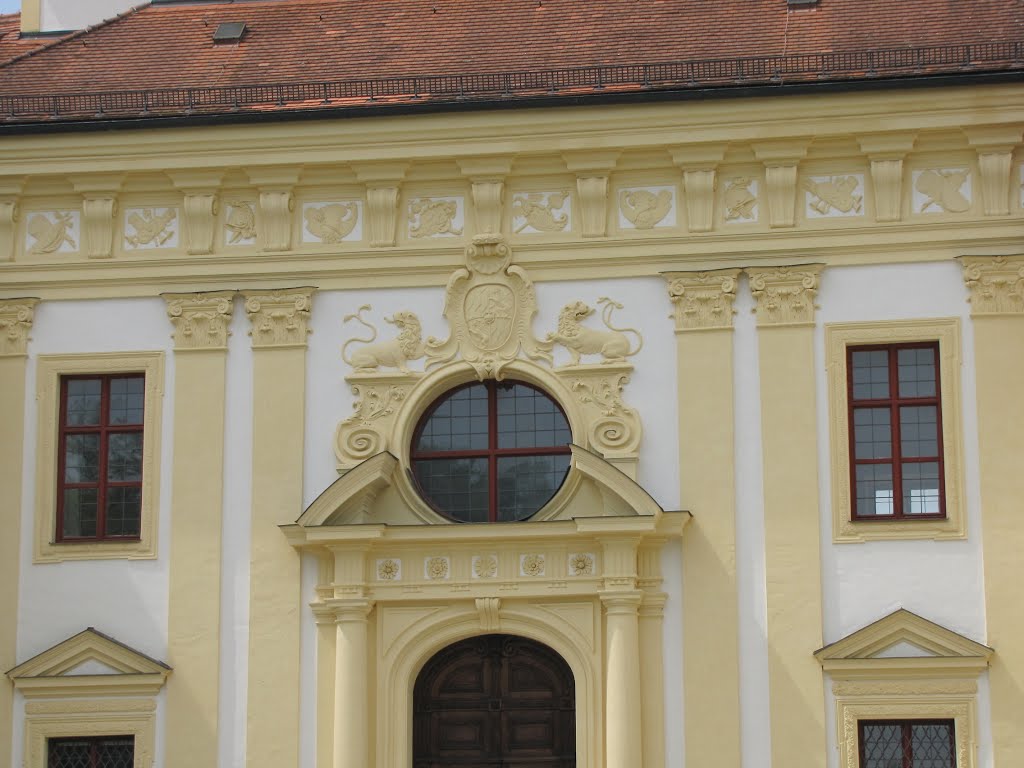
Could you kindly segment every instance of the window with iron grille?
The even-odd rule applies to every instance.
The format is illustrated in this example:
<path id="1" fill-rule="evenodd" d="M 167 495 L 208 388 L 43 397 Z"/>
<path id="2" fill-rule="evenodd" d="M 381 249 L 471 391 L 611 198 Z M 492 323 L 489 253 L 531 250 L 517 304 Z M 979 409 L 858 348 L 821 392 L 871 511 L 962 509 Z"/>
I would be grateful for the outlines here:
<path id="1" fill-rule="evenodd" d="M 56 540 L 60 542 L 98 540 L 139 539 L 141 522 L 145 377 L 141 374 L 102 375 L 64 376 L 61 380 Z"/>
<path id="2" fill-rule="evenodd" d="M 848 391 L 851 486 L 854 490 L 852 519 L 856 521 L 907 519 L 940 519 L 946 517 L 942 439 L 938 342 L 888 345 L 852 346 L 847 349 Z"/>
<path id="3" fill-rule="evenodd" d="M 134 736 L 104 736 L 100 737 L 66 738 L 49 739 L 47 745 L 47 768 L 132 768 L 134 764 Z"/>
<path id="4" fill-rule="evenodd" d="M 438 512 L 460 522 L 506 522 L 526 519 L 541 509 L 560 488 L 569 470 L 571 433 L 565 414 L 554 400 L 536 388 L 523 382 L 490 380 L 460 387 L 443 395 L 426 412 L 416 430 L 411 450 L 412 471 L 423 498 Z"/>
<path id="5" fill-rule="evenodd" d="M 954 720 L 887 720 L 883 721 L 860 721 L 858 725 L 859 759 L 859 768 L 956 768 L 954 744 Z"/>

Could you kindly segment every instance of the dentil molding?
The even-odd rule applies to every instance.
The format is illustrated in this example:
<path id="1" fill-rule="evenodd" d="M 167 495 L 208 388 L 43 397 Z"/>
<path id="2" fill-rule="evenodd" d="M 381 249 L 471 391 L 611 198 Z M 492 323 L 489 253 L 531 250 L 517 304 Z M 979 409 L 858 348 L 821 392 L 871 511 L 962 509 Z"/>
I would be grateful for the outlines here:
<path id="1" fill-rule="evenodd" d="M 39 303 L 39 299 L 33 298 L 20 298 L 14 299 L 0 300 L 0 357 L 7 356 L 21 356 L 27 354 L 27 344 L 29 340 L 29 334 L 34 318 L 34 308 Z"/>
<path id="2" fill-rule="evenodd" d="M 233 308 L 234 291 L 220 291 L 222 292 L 179 294 L 162 294 L 167 304 L 167 312 L 174 329 L 175 350 L 206 349 L 222 349 L 226 348 Z"/>
<path id="3" fill-rule="evenodd" d="M 304 347 L 307 342 L 307 335 L 312 332 L 309 326 L 312 295 L 316 288 L 308 287 L 277 290 L 256 290 L 242 291 L 245 301 L 245 308 L 251 323 L 250 334 L 254 348 L 293 347 Z"/>
<path id="4" fill-rule="evenodd" d="M 807 264 L 790 267 L 751 267 L 744 270 L 750 279 L 751 289 L 756 302 L 755 311 L 759 326 L 784 326 L 813 324 L 817 306 L 814 301 L 823 264 Z"/>
<path id="5" fill-rule="evenodd" d="M 962 257 L 961 261 L 964 269 L 964 278 L 970 293 L 969 300 L 973 316 L 1024 315 L 1024 255 L 983 257 Z"/>
<path id="6" fill-rule="evenodd" d="M 671 272 L 663 273 L 668 282 L 669 298 L 673 305 L 673 315 L 677 331 L 687 331 L 717 329 L 732 329 L 735 312 L 733 305 L 736 295 L 736 287 L 740 269 L 729 269 L 704 272 Z"/>

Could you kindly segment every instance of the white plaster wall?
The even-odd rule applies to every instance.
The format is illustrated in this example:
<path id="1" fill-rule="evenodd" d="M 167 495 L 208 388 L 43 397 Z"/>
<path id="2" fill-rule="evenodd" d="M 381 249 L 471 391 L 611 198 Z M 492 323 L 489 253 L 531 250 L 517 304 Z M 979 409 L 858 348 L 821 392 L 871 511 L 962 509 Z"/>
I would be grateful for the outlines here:
<path id="1" fill-rule="evenodd" d="M 170 482 L 172 469 L 174 361 L 165 304 L 160 298 L 99 301 L 44 302 L 37 308 L 29 348 L 26 404 L 21 542 L 21 577 L 19 585 L 17 659 L 20 663 L 91 626 L 152 657 L 163 660 L 167 654 L 167 631 Z M 31 565 L 34 528 L 37 403 L 35 397 L 37 355 L 94 352 L 165 351 L 165 367 L 158 522 L 158 558 L 154 560 L 111 560 Z M 23 745 L 23 728 L 15 728 L 14 764 L 20 764 Z M 158 710 L 158 730 L 162 729 L 162 708 Z M 157 768 L 162 765 L 162 751 L 157 750 Z"/>

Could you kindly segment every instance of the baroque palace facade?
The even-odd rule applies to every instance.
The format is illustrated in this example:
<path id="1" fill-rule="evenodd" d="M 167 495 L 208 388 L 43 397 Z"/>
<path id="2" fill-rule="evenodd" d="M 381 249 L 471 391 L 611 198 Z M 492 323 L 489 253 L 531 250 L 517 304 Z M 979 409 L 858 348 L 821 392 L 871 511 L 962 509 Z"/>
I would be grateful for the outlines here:
<path id="1" fill-rule="evenodd" d="M 1024 623 L 1020 594 L 1024 491 L 1024 14 L 1019 3 L 860 0 L 618 3 L 333 2 L 152 3 L 75 33 L 59 27 L 83 6 L 30 0 L 0 38 L 0 668 L 0 763 L 29 768 L 76 766 L 310 768 L 524 768 L 1012 768 L 1024 753 Z"/>

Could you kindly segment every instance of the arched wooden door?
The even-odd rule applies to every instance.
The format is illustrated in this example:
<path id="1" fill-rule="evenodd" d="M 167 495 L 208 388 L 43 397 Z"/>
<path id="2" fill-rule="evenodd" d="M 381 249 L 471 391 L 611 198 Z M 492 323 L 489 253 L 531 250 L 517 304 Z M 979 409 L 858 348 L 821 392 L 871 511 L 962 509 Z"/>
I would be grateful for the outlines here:
<path id="1" fill-rule="evenodd" d="M 455 643 L 435 655 L 425 666 L 417 679 L 414 692 L 414 768 L 576 768 L 574 677 L 566 662 L 549 647 L 528 639 L 506 635 L 486 635 Z"/>

